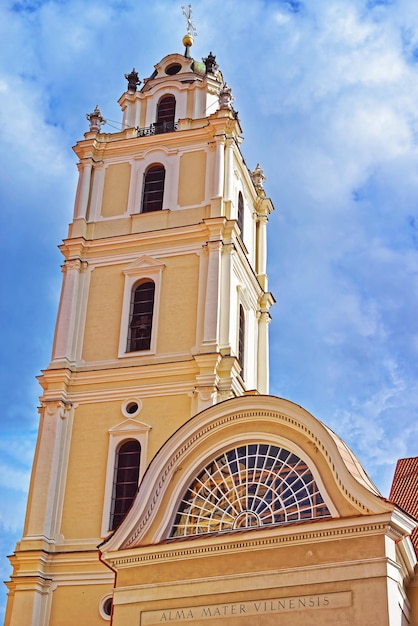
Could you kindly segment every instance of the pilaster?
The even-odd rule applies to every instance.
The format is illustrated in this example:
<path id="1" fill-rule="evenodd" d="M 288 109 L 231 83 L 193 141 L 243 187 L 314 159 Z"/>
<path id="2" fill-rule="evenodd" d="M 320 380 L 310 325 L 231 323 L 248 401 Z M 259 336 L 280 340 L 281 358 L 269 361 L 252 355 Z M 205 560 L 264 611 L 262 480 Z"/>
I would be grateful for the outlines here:
<path id="1" fill-rule="evenodd" d="M 66 260 L 62 268 L 64 276 L 55 334 L 52 355 L 52 364 L 56 367 L 66 366 L 67 363 L 75 362 L 76 358 L 75 347 L 78 343 L 75 339 L 77 321 L 80 321 L 80 305 L 82 293 L 80 289 L 80 276 L 87 268 L 87 263 L 79 258 Z"/>
<path id="2" fill-rule="evenodd" d="M 53 544 L 60 541 L 59 533 L 65 486 L 65 480 L 71 437 L 71 430 L 74 410 L 74 406 L 60 400 L 44 402 L 40 408 L 40 423 L 38 439 L 30 489 L 31 497 L 29 501 L 22 543 L 26 541 L 39 541 Z"/>

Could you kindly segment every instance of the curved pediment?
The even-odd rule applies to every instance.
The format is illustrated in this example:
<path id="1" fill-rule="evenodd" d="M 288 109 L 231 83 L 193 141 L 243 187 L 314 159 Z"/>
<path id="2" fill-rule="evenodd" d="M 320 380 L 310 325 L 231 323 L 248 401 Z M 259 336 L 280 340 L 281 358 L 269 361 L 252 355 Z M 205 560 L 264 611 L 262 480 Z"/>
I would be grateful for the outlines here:
<path id="1" fill-rule="evenodd" d="M 289 401 L 270 396 L 243 396 L 215 405 L 193 417 L 170 438 L 153 459 L 143 479 L 135 501 L 125 520 L 104 546 L 105 550 L 125 549 L 196 534 L 203 536 L 207 532 L 244 529 L 250 530 L 252 526 L 289 524 L 327 518 L 340 518 L 381 513 L 393 509 L 380 495 L 355 456 L 338 436 L 301 407 Z M 200 522 L 195 524 L 197 510 Z"/>

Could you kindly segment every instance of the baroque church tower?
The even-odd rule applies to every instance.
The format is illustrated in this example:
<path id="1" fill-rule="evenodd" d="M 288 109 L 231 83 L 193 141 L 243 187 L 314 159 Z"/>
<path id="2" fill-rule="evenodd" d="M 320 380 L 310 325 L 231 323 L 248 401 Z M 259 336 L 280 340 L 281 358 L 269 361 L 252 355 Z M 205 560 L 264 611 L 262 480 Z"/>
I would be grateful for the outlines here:
<path id="1" fill-rule="evenodd" d="M 42 389 L 39 430 L 23 536 L 11 558 L 14 570 L 10 582 L 6 626 L 126 625 L 176 623 L 277 624 L 278 614 L 291 612 L 292 624 L 383 624 L 400 626 L 411 605 L 404 591 L 415 567 L 408 536 L 414 524 L 409 517 L 379 495 L 357 460 L 338 437 L 298 405 L 268 395 L 268 312 L 274 301 L 268 290 L 266 271 L 266 227 L 273 205 L 264 193 L 261 167 L 249 171 L 241 153 L 241 129 L 229 89 L 211 52 L 201 63 L 190 56 L 191 36 L 184 37 L 185 54 L 170 54 L 161 60 L 150 77 L 141 82 L 135 69 L 127 77 L 127 90 L 121 97 L 122 131 L 102 133 L 103 118 L 98 107 L 88 116 L 90 129 L 74 148 L 79 160 L 79 178 L 73 220 L 63 246 L 63 283 L 51 362 L 40 378 Z M 366 608 L 378 602 L 386 604 L 378 622 L 365 618 Z"/>
<path id="2" fill-rule="evenodd" d="M 64 613 L 73 625 L 82 597 L 93 611 L 84 615 L 85 624 L 102 623 L 97 610 L 100 597 L 112 588 L 113 574 L 97 560 L 97 545 L 118 525 L 128 509 L 147 466 L 166 440 L 194 415 L 218 402 L 256 390 L 268 393 L 268 340 L 269 308 L 273 301 L 266 284 L 266 226 L 273 205 L 263 192 L 263 174 L 259 166 L 250 173 L 240 152 L 241 129 L 229 89 L 211 53 L 202 63 L 189 57 L 190 39 L 186 38 L 186 54 L 171 54 L 156 65 L 153 74 L 141 84 L 134 69 L 127 77 L 129 86 L 119 101 L 122 111 L 122 132 L 100 133 L 103 120 L 98 109 L 89 115 L 90 130 L 74 149 L 78 157 L 79 178 L 73 220 L 61 249 L 64 258 L 63 283 L 51 363 L 42 374 L 41 421 L 24 533 L 12 562 L 16 570 L 9 587 L 14 604 L 10 624 L 30 623 L 21 617 L 31 611 L 33 624 L 64 623 L 59 611 L 70 602 Z M 24 571 L 24 591 L 20 581 Z"/>

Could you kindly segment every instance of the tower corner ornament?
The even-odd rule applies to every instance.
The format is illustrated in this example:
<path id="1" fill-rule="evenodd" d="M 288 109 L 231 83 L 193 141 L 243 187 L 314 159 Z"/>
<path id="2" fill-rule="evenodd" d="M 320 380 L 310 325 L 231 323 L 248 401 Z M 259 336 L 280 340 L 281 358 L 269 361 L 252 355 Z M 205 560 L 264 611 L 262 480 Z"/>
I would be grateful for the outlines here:
<path id="1" fill-rule="evenodd" d="M 85 118 L 89 121 L 90 127 L 90 132 L 100 132 L 101 126 L 106 124 L 106 119 L 102 117 L 100 109 L 98 105 L 97 105 L 92 113 L 87 113 Z"/>
<path id="2" fill-rule="evenodd" d="M 137 89 L 137 87 L 141 84 L 141 80 L 139 79 L 138 72 L 137 72 L 134 67 L 131 72 L 128 74 L 123 75 L 128 82 L 128 89 L 127 89 L 129 93 L 135 93 Z"/>
<path id="3" fill-rule="evenodd" d="M 264 191 L 263 186 L 263 184 L 266 179 L 263 170 L 260 166 L 258 162 L 255 169 L 255 170 L 251 172 L 251 177 L 254 185 L 257 190 L 257 191 L 262 192 Z"/>

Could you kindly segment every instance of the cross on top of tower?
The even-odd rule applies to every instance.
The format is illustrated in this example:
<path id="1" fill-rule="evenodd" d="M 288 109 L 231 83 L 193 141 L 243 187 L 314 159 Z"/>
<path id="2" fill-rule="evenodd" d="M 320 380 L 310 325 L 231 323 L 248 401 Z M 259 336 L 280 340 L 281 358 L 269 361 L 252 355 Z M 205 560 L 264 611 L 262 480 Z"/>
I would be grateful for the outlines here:
<path id="1" fill-rule="evenodd" d="M 192 11 L 191 4 L 189 4 L 187 10 L 184 6 L 180 7 L 182 8 L 183 15 L 184 15 L 186 19 L 186 24 L 187 32 L 182 41 L 185 47 L 185 51 L 184 56 L 188 58 L 190 57 L 190 48 L 193 44 L 193 36 L 197 36 L 196 28 L 192 20 Z"/>
<path id="2" fill-rule="evenodd" d="M 182 8 L 183 15 L 184 15 L 186 19 L 186 23 L 187 33 L 192 36 L 197 36 L 197 31 L 195 25 L 192 20 L 192 9 L 191 4 L 189 4 L 187 10 L 184 6 L 180 7 Z"/>

